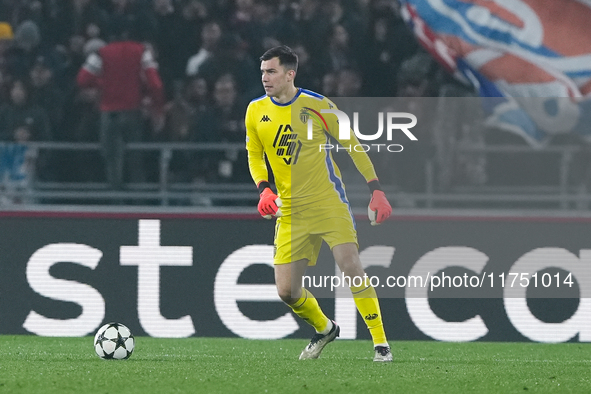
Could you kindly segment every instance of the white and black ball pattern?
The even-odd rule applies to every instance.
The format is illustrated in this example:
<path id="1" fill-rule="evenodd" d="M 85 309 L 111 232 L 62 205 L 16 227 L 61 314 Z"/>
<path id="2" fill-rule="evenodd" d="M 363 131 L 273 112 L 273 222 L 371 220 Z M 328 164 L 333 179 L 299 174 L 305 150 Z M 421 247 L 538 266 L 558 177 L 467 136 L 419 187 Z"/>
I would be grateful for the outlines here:
<path id="1" fill-rule="evenodd" d="M 125 325 L 118 323 L 109 323 L 102 326 L 97 332 L 94 338 L 94 347 L 98 356 L 104 359 L 128 359 L 131 355 L 134 349 L 135 345 L 134 337 L 129 329 Z"/>

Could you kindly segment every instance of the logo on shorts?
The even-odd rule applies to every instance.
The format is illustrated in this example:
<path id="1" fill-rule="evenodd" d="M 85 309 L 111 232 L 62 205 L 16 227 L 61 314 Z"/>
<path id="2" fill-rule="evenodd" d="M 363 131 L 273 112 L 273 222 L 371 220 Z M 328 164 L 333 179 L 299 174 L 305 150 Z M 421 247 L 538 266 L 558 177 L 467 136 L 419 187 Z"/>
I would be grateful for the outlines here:
<path id="1" fill-rule="evenodd" d="M 375 314 L 369 314 L 364 317 L 365 320 L 373 320 L 377 318 L 378 318 L 378 314 L 374 313 Z"/>

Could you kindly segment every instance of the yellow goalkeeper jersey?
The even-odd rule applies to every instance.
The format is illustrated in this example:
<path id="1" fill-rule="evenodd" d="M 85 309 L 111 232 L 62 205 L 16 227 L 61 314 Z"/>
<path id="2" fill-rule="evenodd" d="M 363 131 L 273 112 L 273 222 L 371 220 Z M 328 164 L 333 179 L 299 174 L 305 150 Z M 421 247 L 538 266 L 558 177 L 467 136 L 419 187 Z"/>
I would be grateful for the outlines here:
<path id="1" fill-rule="evenodd" d="M 251 176 L 256 184 L 269 179 L 265 157 L 266 156 L 272 171 L 279 196 L 283 201 L 282 211 L 285 216 L 291 214 L 292 208 L 304 209 L 310 206 L 330 206 L 339 202 L 348 204 L 340 172 L 332 156 L 332 149 L 327 149 L 331 144 L 336 145 L 334 141 L 338 141 L 349 153 L 358 170 L 368 181 L 377 177 L 374 168 L 366 152 L 353 149 L 359 142 L 352 131 L 348 140 L 339 140 L 338 118 L 333 114 L 321 114 L 321 109 L 336 109 L 335 103 L 323 96 L 300 87 L 291 102 L 282 104 L 265 95 L 251 101 L 247 108 L 245 120 L 246 128 L 246 145 Z M 311 136 L 308 129 L 308 121 L 313 118 Z"/>

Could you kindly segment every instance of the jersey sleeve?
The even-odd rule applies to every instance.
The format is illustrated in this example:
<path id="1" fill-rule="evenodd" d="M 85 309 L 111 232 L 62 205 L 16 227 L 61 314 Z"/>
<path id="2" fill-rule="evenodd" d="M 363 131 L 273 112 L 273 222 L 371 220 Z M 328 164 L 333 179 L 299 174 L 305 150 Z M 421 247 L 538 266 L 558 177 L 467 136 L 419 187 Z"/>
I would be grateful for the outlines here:
<path id="1" fill-rule="evenodd" d="M 245 118 L 246 134 L 246 146 L 248 157 L 248 163 L 251 176 L 257 186 L 261 181 L 268 181 L 268 173 L 264 153 L 264 148 L 256 130 L 256 122 L 253 121 L 255 111 L 252 104 L 250 104 L 247 109 Z"/>
<path id="2" fill-rule="evenodd" d="M 103 62 L 101 57 L 95 53 L 91 53 L 87 58 L 83 66 L 79 71 L 77 75 L 77 84 L 82 88 L 96 87 L 98 84 L 99 76 L 102 72 Z"/>
<path id="3" fill-rule="evenodd" d="M 83 66 L 84 69 L 90 73 L 94 75 L 99 75 L 102 71 L 103 63 L 102 59 L 100 55 L 96 53 L 91 53 L 87 58 Z"/>
<path id="4" fill-rule="evenodd" d="M 362 150 L 356 150 L 354 147 L 360 144 L 358 139 L 353 130 L 350 130 L 350 139 L 339 139 L 339 124 L 336 116 L 332 115 L 329 115 L 325 117 L 328 128 L 327 133 L 337 140 L 340 145 L 346 148 L 357 169 L 365 179 L 367 181 L 369 181 L 377 178 L 374 166 L 366 152 Z M 333 109 L 338 109 L 336 105 L 326 97 L 325 100 L 326 108 Z"/>
<path id="5" fill-rule="evenodd" d="M 158 65 L 150 49 L 145 46 L 141 59 L 141 66 L 144 72 L 145 78 L 145 83 L 146 83 L 148 92 L 152 100 L 153 109 L 158 113 L 162 112 L 165 100 L 163 83 L 158 72 Z"/>

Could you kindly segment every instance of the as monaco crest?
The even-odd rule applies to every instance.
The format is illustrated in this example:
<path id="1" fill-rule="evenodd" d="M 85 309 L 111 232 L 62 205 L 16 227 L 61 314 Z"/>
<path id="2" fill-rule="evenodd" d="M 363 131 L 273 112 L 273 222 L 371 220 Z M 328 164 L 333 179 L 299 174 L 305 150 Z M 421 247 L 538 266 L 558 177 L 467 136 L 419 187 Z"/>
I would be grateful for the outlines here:
<path id="1" fill-rule="evenodd" d="M 309 114 L 307 110 L 303 108 L 302 108 L 300 112 L 300 113 L 299 117 L 302 123 L 306 124 L 309 118 Z"/>

